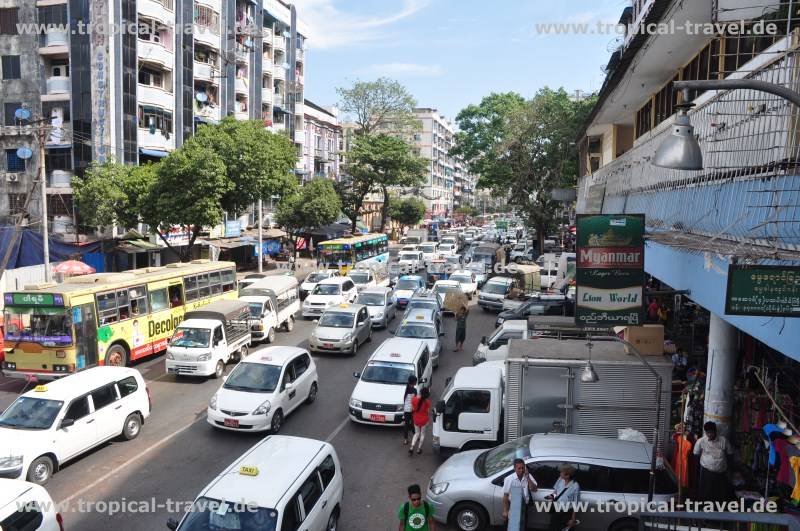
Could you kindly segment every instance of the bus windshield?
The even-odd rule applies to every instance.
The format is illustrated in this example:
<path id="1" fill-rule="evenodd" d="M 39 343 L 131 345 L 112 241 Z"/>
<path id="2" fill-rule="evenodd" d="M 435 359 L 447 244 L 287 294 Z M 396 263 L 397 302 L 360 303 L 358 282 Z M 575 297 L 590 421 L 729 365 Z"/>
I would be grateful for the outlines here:
<path id="1" fill-rule="evenodd" d="M 46 346 L 66 346 L 72 344 L 71 320 L 66 307 L 22 307 L 6 306 L 4 313 L 5 342 L 22 342 L 39 343 Z"/>
<path id="2" fill-rule="evenodd" d="M 184 328 L 178 327 L 170 342 L 170 346 L 190 348 L 207 348 L 209 345 L 211 330 L 207 329 L 189 328 Z"/>

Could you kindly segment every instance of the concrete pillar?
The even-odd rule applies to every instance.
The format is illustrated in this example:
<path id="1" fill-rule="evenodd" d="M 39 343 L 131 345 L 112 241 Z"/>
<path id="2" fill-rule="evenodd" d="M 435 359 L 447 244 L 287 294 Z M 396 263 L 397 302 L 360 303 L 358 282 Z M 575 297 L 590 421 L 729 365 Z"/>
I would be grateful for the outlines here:
<path id="1" fill-rule="evenodd" d="M 707 375 L 705 395 L 704 421 L 712 421 L 717 424 L 719 434 L 727 437 L 730 430 L 731 418 L 734 395 L 734 387 L 738 355 L 738 336 L 736 328 L 712 313 L 710 317 Z"/>

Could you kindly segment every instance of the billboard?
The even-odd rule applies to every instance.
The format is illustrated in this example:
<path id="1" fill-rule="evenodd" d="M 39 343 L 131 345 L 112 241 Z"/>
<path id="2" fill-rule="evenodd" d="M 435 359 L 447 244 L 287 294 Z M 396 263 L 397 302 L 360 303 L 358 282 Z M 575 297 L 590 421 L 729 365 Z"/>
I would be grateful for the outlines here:
<path id="1" fill-rule="evenodd" d="M 725 313 L 731 315 L 788 317 L 800 317 L 800 267 L 795 266 L 729 265 Z"/>

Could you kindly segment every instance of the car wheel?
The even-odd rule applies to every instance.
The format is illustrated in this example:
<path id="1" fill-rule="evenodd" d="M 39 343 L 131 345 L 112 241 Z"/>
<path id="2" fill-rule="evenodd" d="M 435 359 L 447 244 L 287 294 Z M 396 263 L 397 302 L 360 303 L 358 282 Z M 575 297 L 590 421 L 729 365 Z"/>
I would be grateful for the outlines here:
<path id="1" fill-rule="evenodd" d="M 136 413 L 131 413 L 125 420 L 123 429 L 122 434 L 125 440 L 132 440 L 136 438 L 139 434 L 141 429 L 141 420 L 140 416 Z"/>
<path id="2" fill-rule="evenodd" d="M 282 426 L 283 422 L 283 415 L 282 410 L 278 409 L 273 415 L 271 423 L 271 433 L 277 434 Z"/>
<path id="3" fill-rule="evenodd" d="M 328 531 L 337 531 L 338 527 L 338 518 L 339 516 L 336 510 L 331 513 L 331 514 L 328 520 L 325 530 Z"/>
<path id="4" fill-rule="evenodd" d="M 484 531 L 488 526 L 488 516 L 485 510 L 480 505 L 472 503 L 463 503 L 456 506 L 453 512 L 453 521 L 459 531 Z"/>
<path id="5" fill-rule="evenodd" d="M 358 342 L 356 339 L 353 343 L 352 349 L 350 353 L 352 355 L 350 356 L 355 356 L 357 354 L 358 346 Z"/>
<path id="6" fill-rule="evenodd" d="M 30 466 L 27 476 L 27 480 L 33 483 L 40 485 L 45 485 L 52 475 L 54 467 L 52 459 L 47 456 L 41 456 L 33 461 Z"/>
<path id="7" fill-rule="evenodd" d="M 105 365 L 124 367 L 128 362 L 128 351 L 121 345 L 115 343 L 107 352 L 105 358 Z"/>
<path id="8" fill-rule="evenodd" d="M 295 319 L 294 316 L 290 316 L 287 320 L 285 324 L 285 327 L 287 332 L 291 332 L 292 331 L 294 327 L 294 323 Z"/>
<path id="9" fill-rule="evenodd" d="M 318 392 L 318 386 L 316 382 L 313 382 L 309 391 L 309 394 L 305 402 L 307 404 L 312 404 L 316 399 Z"/>
<path id="10" fill-rule="evenodd" d="M 219 360 L 216 365 L 213 377 L 215 379 L 221 378 L 223 376 L 225 369 L 225 363 L 221 360 Z"/>
<path id="11" fill-rule="evenodd" d="M 274 328 L 270 328 L 267 334 L 266 339 L 267 343 L 273 343 L 275 339 L 275 332 Z"/>

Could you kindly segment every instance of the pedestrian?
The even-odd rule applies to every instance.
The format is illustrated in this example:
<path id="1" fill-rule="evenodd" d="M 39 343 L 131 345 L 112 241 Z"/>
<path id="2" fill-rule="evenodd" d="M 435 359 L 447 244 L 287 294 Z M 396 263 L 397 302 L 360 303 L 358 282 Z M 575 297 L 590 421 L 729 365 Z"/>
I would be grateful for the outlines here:
<path id="1" fill-rule="evenodd" d="M 657 312 L 658 321 L 661 325 L 666 327 L 669 315 L 669 311 L 667 308 L 666 304 L 661 304 Z"/>
<path id="2" fill-rule="evenodd" d="M 532 502 L 531 493 L 536 491 L 538 487 L 537 483 L 529 471 L 523 459 L 517 458 L 513 460 L 514 472 L 505 478 L 503 484 L 503 518 L 508 521 L 512 491 L 517 489 L 521 490 L 523 500 L 526 506 Z"/>
<path id="3" fill-rule="evenodd" d="M 409 499 L 400 507 L 398 512 L 399 524 L 398 531 L 435 531 L 435 521 L 433 520 L 434 508 L 427 501 L 423 500 L 420 486 L 417 483 L 409 486 L 407 490 Z"/>
<path id="4" fill-rule="evenodd" d="M 459 309 L 456 315 L 456 338 L 455 336 L 456 346 L 453 352 L 459 352 L 463 351 L 463 346 L 466 336 L 467 318 L 469 311 L 466 305 L 462 305 Z"/>
<path id="5" fill-rule="evenodd" d="M 417 455 L 422 453 L 422 445 L 424 441 L 425 429 L 430 420 L 429 412 L 431 406 L 430 395 L 430 391 L 428 387 L 423 387 L 418 396 L 412 397 L 412 415 L 414 426 L 414 435 L 408 453 L 411 456 L 416 448 Z"/>
<path id="6" fill-rule="evenodd" d="M 403 429 L 404 437 L 403 444 L 408 445 L 410 436 L 413 436 L 414 428 L 412 414 L 412 400 L 417 394 L 416 386 L 417 382 L 417 377 L 414 375 L 409 375 L 404 394 L 404 418 Z"/>
<path id="7" fill-rule="evenodd" d="M 703 501 L 716 502 L 725 502 L 731 500 L 731 488 L 727 477 L 728 461 L 732 457 L 733 450 L 729 442 L 724 436 L 718 435 L 716 423 L 709 421 L 703 425 L 704 436 L 697 440 L 693 450 L 693 454 L 700 457 L 699 499 Z"/>
<path id="8" fill-rule="evenodd" d="M 564 464 L 559 469 L 560 475 L 554 486 L 553 493 L 545 498 L 553 502 L 551 513 L 550 531 L 562 531 L 570 529 L 576 526 L 578 522 L 576 518 L 576 505 L 580 500 L 580 486 L 574 479 L 576 469 L 572 465 Z"/>
<path id="9" fill-rule="evenodd" d="M 658 302 L 653 298 L 647 308 L 647 320 L 652 323 L 658 322 L 658 313 L 660 308 Z"/>

